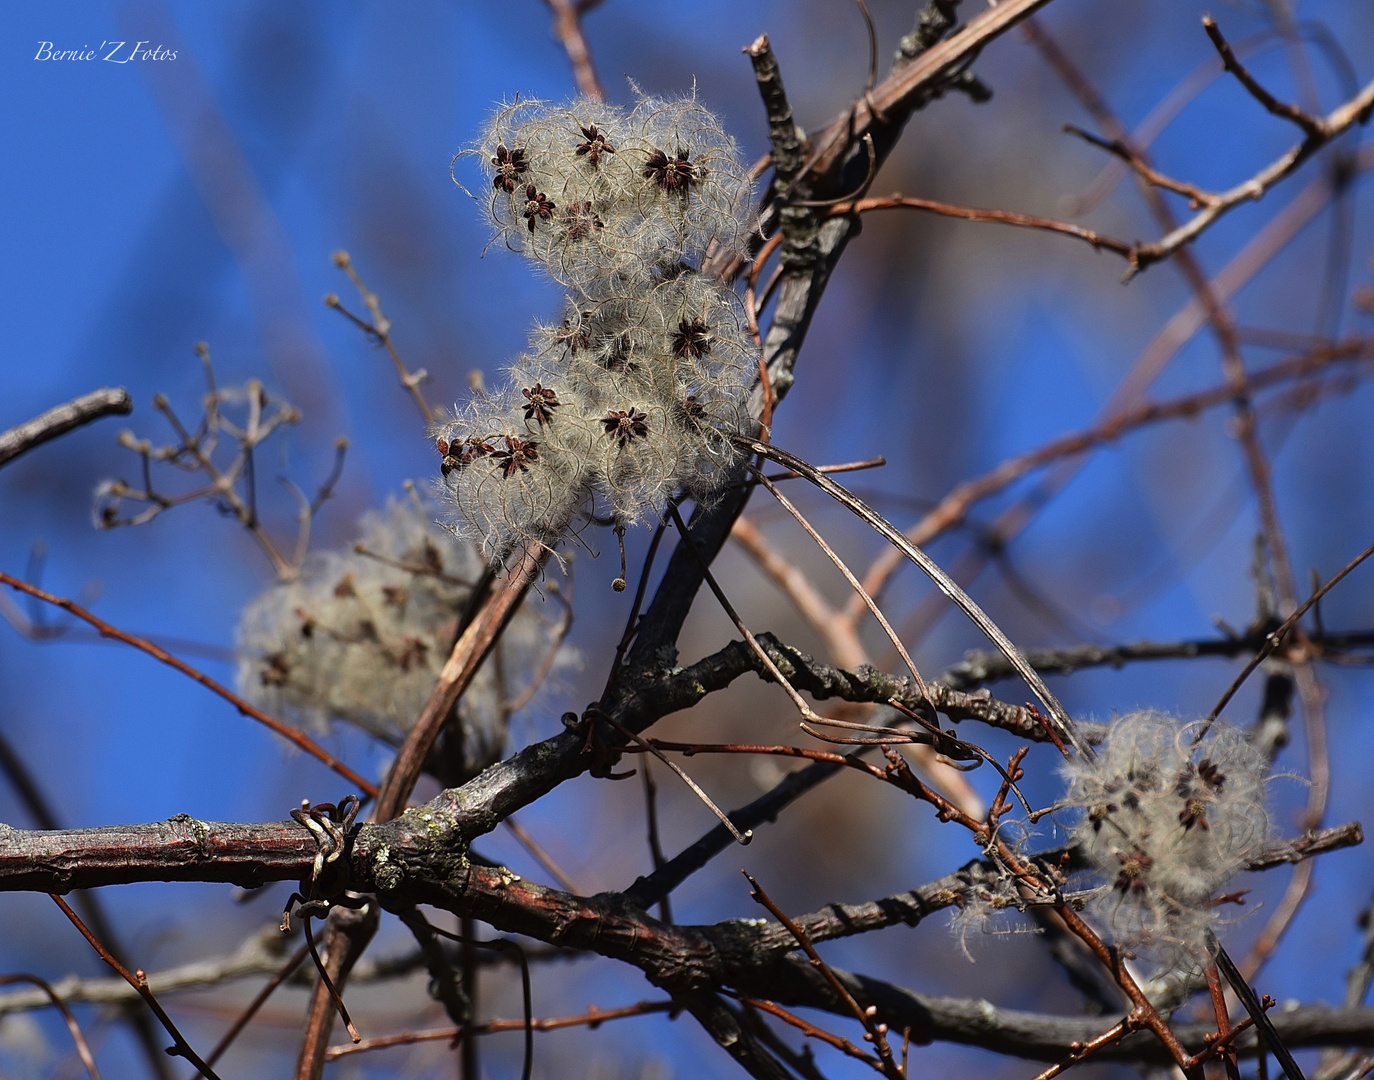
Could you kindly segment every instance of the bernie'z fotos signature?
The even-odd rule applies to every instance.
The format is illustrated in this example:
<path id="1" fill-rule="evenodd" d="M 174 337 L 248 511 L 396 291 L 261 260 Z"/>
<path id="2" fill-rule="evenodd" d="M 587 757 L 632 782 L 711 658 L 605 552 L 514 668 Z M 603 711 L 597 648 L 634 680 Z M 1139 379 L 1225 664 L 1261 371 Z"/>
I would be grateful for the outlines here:
<path id="1" fill-rule="evenodd" d="M 159 45 L 153 46 L 151 42 L 103 41 L 98 49 L 93 49 L 88 46 L 81 49 L 58 50 L 51 41 L 40 41 L 34 60 L 83 61 L 100 60 L 115 63 L 124 64 L 134 60 L 176 60 L 177 51 Z"/>

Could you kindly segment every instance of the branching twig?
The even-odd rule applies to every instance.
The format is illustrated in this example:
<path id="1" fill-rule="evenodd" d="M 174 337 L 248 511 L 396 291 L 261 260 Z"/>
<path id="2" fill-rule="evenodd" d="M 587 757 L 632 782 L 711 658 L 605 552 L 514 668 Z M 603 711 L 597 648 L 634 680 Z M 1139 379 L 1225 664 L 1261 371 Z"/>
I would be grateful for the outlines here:
<path id="1" fill-rule="evenodd" d="M 889 195 L 839 203 L 830 209 L 829 214 L 833 216 L 868 213 L 873 211 L 904 208 L 921 210 L 939 215 L 975 222 L 996 223 L 1057 233 L 1083 240 L 1097 250 L 1108 250 L 1129 259 L 1134 255 L 1137 245 L 1067 222 L 1005 210 L 994 210 L 955 205 L 934 200 L 894 193 Z"/>
<path id="2" fill-rule="evenodd" d="M 1332 346 L 1324 346 L 1303 355 L 1249 373 L 1241 386 L 1228 383 L 1162 402 L 1139 404 L 1113 413 L 1089 428 L 1051 440 L 1035 449 L 1011 458 L 983 475 L 961 483 L 905 533 L 912 544 L 925 544 L 964 521 L 975 503 L 1003 489 L 1035 469 L 1070 458 L 1110 442 L 1139 427 L 1166 420 L 1191 418 L 1207 409 L 1233 402 L 1238 394 L 1251 394 L 1280 383 L 1317 374 L 1336 362 L 1361 362 L 1374 357 L 1374 341 L 1362 338 Z M 895 548 L 877 558 L 863 576 L 863 583 L 871 595 L 880 596 L 893 573 L 902 565 L 903 557 Z M 848 618 L 857 619 L 867 609 L 856 601 L 845 611 Z"/>
<path id="3" fill-rule="evenodd" d="M 381 309 L 379 297 L 364 284 L 353 265 L 347 251 L 339 250 L 334 253 L 334 263 L 348 275 L 369 313 L 371 321 L 362 319 L 347 310 L 336 294 L 330 293 L 325 298 L 325 305 L 337 310 L 367 334 L 386 348 L 403 388 L 407 391 L 420 413 L 427 429 L 438 418 L 427 402 L 420 386 L 429 377 L 424 368 L 411 373 L 405 366 L 391 336 L 392 324 Z"/>
<path id="4" fill-rule="evenodd" d="M 169 1048 L 169 1052 L 186 1059 L 199 1070 L 200 1074 L 212 1080 L 220 1079 L 210 1066 L 203 1062 L 176 1027 L 149 988 L 146 976 L 141 969 L 131 973 L 111 955 L 62 898 L 51 893 L 51 898 L 107 964 L 137 991 L 173 1040 L 173 1047 Z"/>
<path id="5" fill-rule="evenodd" d="M 823 976 L 865 1029 L 865 1039 L 873 1043 L 880 1061 L 882 1074 L 892 1080 L 903 1080 L 903 1073 L 896 1061 L 886 1037 L 887 1025 L 874 1021 L 875 1010 L 862 1008 L 820 956 L 805 931 L 776 905 L 753 877 L 745 871 L 745 875 L 752 889 L 751 896 L 777 918 L 793 936 L 806 954 L 811 965 Z"/>
<path id="6" fill-rule="evenodd" d="M 1066 711 L 1035 671 L 1026 664 L 1012 643 L 960 586 L 922 551 L 884 518 L 851 493 L 792 454 L 754 440 L 739 439 L 741 446 L 797 471 L 868 523 L 924 572 L 1004 653 L 1048 710 L 1061 738 L 1081 753 L 1091 757 L 1092 750 L 1080 737 Z"/>

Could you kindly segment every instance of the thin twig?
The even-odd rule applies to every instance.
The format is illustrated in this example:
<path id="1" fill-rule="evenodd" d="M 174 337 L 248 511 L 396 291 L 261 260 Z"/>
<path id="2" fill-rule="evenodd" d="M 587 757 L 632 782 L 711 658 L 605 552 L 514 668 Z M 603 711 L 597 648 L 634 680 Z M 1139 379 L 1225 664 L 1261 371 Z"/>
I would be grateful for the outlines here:
<path id="1" fill-rule="evenodd" d="M 1068 1058 L 1049 1067 L 1035 1076 L 1033 1080 L 1051 1080 L 1069 1068 L 1077 1064 L 1098 1050 L 1124 1038 L 1139 1026 L 1139 1022 L 1132 1016 L 1127 1016 L 1100 1035 L 1091 1040 L 1076 1045 Z"/>
<path id="2" fill-rule="evenodd" d="M 1360 362 L 1374 357 L 1374 339 L 1362 338 L 1329 346 L 1324 345 L 1305 354 L 1248 373 L 1241 386 L 1228 382 L 1198 392 L 1159 402 L 1146 402 L 1113 410 L 1091 427 L 1055 438 L 1034 449 L 1008 459 L 983 475 L 960 483 L 905 533 L 913 544 L 925 544 L 967 519 L 975 503 L 1005 488 L 1032 470 L 1082 455 L 1089 450 L 1114 441 L 1132 430 L 1163 421 L 1196 417 L 1201 411 L 1233 402 L 1238 394 L 1252 394 L 1277 384 L 1314 375 L 1335 363 Z M 878 598 L 903 560 L 901 553 L 892 549 L 876 559 L 861 579 L 869 593 Z M 857 599 L 846 612 L 847 618 L 856 619 L 867 609 Z"/>
<path id="3" fill-rule="evenodd" d="M 72 1038 L 77 1053 L 92 1080 L 100 1080 L 100 1074 L 93 1055 L 81 1029 L 70 1009 L 49 983 L 35 975 L 24 973 L 0 975 L 0 986 L 12 985 L 19 982 L 28 983 L 37 986 L 60 1012 Z"/>
<path id="4" fill-rule="evenodd" d="M 1204 29 L 1219 54 L 1224 66 L 1267 111 L 1297 125 L 1309 139 L 1322 138 L 1326 135 L 1321 121 L 1292 104 L 1280 102 L 1241 64 L 1230 44 L 1226 41 L 1214 19 L 1204 14 L 1202 22 Z"/>
<path id="5" fill-rule="evenodd" d="M 464 1028 L 452 1027 L 394 1034 L 365 1040 L 357 1045 L 343 1044 L 329 1047 L 325 1059 L 329 1061 L 352 1054 L 429 1041 L 449 1041 L 474 1036 L 517 1030 L 550 1031 L 579 1026 L 597 1027 L 605 1021 L 664 1012 L 674 1012 L 678 1006 L 671 1000 L 641 1002 L 630 1006 L 605 1010 L 592 1007 L 587 1012 L 573 1016 L 525 1019 L 496 1019 Z"/>
<path id="6" fill-rule="evenodd" d="M 698 797 L 726 828 L 730 830 L 737 843 L 743 846 L 751 842 L 753 836 L 752 829 L 742 833 L 735 827 L 728 817 L 706 793 L 683 769 L 661 752 L 654 741 L 644 739 L 641 735 L 628 729 L 609 716 L 593 708 L 588 714 L 588 720 L 593 723 L 599 719 L 604 721 L 643 750 L 654 755 L 672 770 Z"/>
<path id="7" fill-rule="evenodd" d="M 563 889 L 575 895 L 585 895 L 584 890 L 569 876 L 549 853 L 514 817 L 505 817 L 503 823 L 521 845 L 559 884 Z"/>
<path id="8" fill-rule="evenodd" d="M 363 282 L 353 265 L 348 252 L 339 249 L 334 256 L 335 265 L 346 273 L 354 285 L 373 320 L 368 323 L 344 309 L 336 295 L 331 293 L 325 299 L 326 305 L 338 310 L 386 348 L 401 383 L 413 400 L 427 428 L 437 416 L 428 404 L 419 386 L 428 378 L 428 373 L 422 369 L 412 373 L 407 369 L 396 348 L 391 334 L 392 324 L 382 311 L 379 298 Z"/>
<path id="9" fill-rule="evenodd" d="M 502 938 L 480 940 L 469 934 L 458 935 L 435 926 L 432 932 L 459 942 L 463 945 L 516 957 L 521 971 L 522 998 L 524 1013 L 522 1024 L 524 1032 L 524 1061 L 520 1080 L 530 1080 L 533 1066 L 533 1035 L 535 1024 L 532 1009 L 532 988 L 528 958 L 524 949 L 515 942 Z"/>
<path id="10" fill-rule="evenodd" d="M 604 100 L 605 94 L 598 78 L 593 60 L 581 23 L 581 16 L 595 4 L 580 0 L 545 0 L 554 14 L 554 33 L 566 51 L 573 68 L 574 77 L 580 93 L 599 101 Z"/>
<path id="11" fill-rule="evenodd" d="M 751 897 L 771 912 L 795 938 L 806 954 L 811 965 L 821 973 L 837 995 L 850 1009 L 855 1017 L 865 1029 L 867 1040 L 872 1042 L 877 1052 L 883 1074 L 893 1080 L 903 1080 L 903 1075 L 896 1061 L 886 1037 L 887 1027 L 873 1020 L 877 1008 L 863 1008 L 820 956 L 805 931 L 776 905 L 755 879 L 747 871 L 743 872 L 752 889 Z"/>
<path id="12" fill-rule="evenodd" d="M 206 1058 L 207 1064 L 213 1065 L 228 1049 L 277 988 L 291 976 L 309 954 L 309 947 L 303 943 L 269 979 L 235 1020 Z"/>
<path id="13" fill-rule="evenodd" d="M 1204 972 L 1215 1019 L 1217 1023 L 1217 1033 L 1219 1040 L 1229 1040 L 1231 1033 L 1231 1026 L 1224 989 L 1217 966 L 1214 962 L 1207 965 Z M 1228 1080 L 1240 1080 L 1238 1065 L 1234 1053 L 1228 1048 L 1221 1055 Z"/>
<path id="14" fill-rule="evenodd" d="M 62 609 L 90 624 L 103 636 L 114 638 L 140 650 L 189 677 L 231 703 L 240 713 L 258 721 L 329 767 L 369 795 L 377 795 L 377 787 L 351 769 L 299 731 L 263 712 L 203 673 L 149 641 L 117 629 L 71 601 L 54 595 L 0 571 L 0 582 Z"/>
<path id="15" fill-rule="evenodd" d="M 641 769 L 641 773 L 645 795 L 647 837 L 655 873 L 660 872 L 666 863 L 660 838 L 657 808 L 657 786 L 652 776 L 650 760 L 645 759 Z M 659 901 L 660 917 L 663 922 L 672 924 L 672 917 L 669 895 L 665 893 Z M 724 821 L 733 824 L 727 816 Z"/>
<path id="16" fill-rule="evenodd" d="M 908 208 L 973 222 L 996 223 L 1057 233 L 1083 240 L 1095 249 L 1111 251 L 1129 260 L 1136 250 L 1137 245 L 1067 222 L 1005 210 L 993 210 L 964 206 L 894 193 L 889 195 L 842 202 L 832 207 L 829 212 L 830 216 L 861 214 L 881 210 Z"/>
<path id="17" fill-rule="evenodd" d="M 23 759 L 4 736 L 0 733 L 0 771 L 4 772 L 15 792 L 39 828 L 48 831 L 57 831 L 63 827 L 51 804 Z M 172 1080 L 173 1073 L 152 1019 L 139 1003 L 131 1003 L 120 1011 L 129 1023 L 152 1072 L 160 1080 Z M 73 894 L 73 898 L 82 911 L 97 937 L 106 943 L 112 954 L 123 963 L 128 954 L 106 913 L 98 892 L 82 890 Z"/>
<path id="18" fill-rule="evenodd" d="M 760 659 L 771 676 L 785 691 L 805 721 L 824 722 L 824 718 L 815 713 L 800 695 L 762 647 L 740 617 L 712 574 L 706 561 L 696 547 L 695 542 L 675 505 L 669 502 L 668 509 L 685 545 L 694 556 L 706 582 L 724 610 L 751 648 Z M 723 823 L 732 828 L 725 819 L 721 814 Z"/>
<path id="19" fill-rule="evenodd" d="M 929 697 L 929 692 L 925 682 L 902 642 L 874 600 L 840 557 L 789 499 L 757 468 L 753 472 L 759 481 L 803 528 L 841 573 L 877 621 L 912 675 L 923 697 Z"/>
<path id="20" fill-rule="evenodd" d="M 107 415 L 128 415 L 133 409 L 132 399 L 124 388 L 102 388 L 52 408 L 27 422 L 0 433 L 0 467 L 39 445 Z"/>
<path id="21" fill-rule="evenodd" d="M 814 1038 L 827 1044 L 847 1055 L 868 1064 L 880 1072 L 884 1069 L 879 1059 L 865 1052 L 847 1039 L 824 1030 L 808 1022 L 771 1001 L 741 995 L 737 999 L 743 1004 L 767 1012 L 800 1031 L 809 1038 Z"/>
<path id="22" fill-rule="evenodd" d="M 1236 677 L 1200 727 L 1197 739 L 1204 737 L 1207 731 L 1237 691 L 1260 664 L 1277 649 L 1287 635 L 1298 623 L 1302 616 L 1316 604 L 1337 584 L 1374 553 L 1374 544 L 1371 544 L 1317 590 L 1276 629 L 1266 637 L 1264 644 Z"/>
<path id="23" fill-rule="evenodd" d="M 1026 663 L 1010 640 L 954 580 L 888 521 L 851 493 L 792 454 L 756 440 L 736 438 L 741 446 L 797 471 L 864 520 L 922 569 L 945 595 L 950 599 L 1002 650 L 1049 712 L 1061 738 L 1087 758 L 1094 756 L 1091 748 L 1079 735 L 1066 710 L 1035 671 Z"/>
<path id="24" fill-rule="evenodd" d="M 197 1054 L 181 1034 L 149 988 L 146 976 L 141 969 L 131 973 L 108 951 L 60 896 L 49 893 L 50 897 L 104 961 L 137 990 L 172 1039 L 174 1044 L 168 1052 L 185 1058 L 210 1080 L 220 1080 L 216 1073 Z"/>
<path id="25" fill-rule="evenodd" d="M 1262 1001 L 1236 967 L 1234 963 L 1209 930 L 1207 944 L 1213 955 L 1220 972 L 1224 975 L 1262 1036 L 1266 1047 L 1279 1062 L 1289 1080 L 1306 1080 L 1303 1073 L 1267 1015 L 1266 1003 L 1272 1005 L 1272 1001 Z"/>

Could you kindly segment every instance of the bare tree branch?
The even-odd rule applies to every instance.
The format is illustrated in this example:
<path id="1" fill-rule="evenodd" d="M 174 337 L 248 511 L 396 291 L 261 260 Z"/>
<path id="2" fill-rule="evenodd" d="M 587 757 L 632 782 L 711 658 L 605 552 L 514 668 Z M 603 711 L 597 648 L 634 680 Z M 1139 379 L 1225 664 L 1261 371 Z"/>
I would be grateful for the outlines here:
<path id="1" fill-rule="evenodd" d="M 128 415 L 133 407 L 131 396 L 122 388 L 102 388 L 55 407 L 27 422 L 0 433 L 0 467 L 37 446 L 93 421 L 108 415 Z"/>

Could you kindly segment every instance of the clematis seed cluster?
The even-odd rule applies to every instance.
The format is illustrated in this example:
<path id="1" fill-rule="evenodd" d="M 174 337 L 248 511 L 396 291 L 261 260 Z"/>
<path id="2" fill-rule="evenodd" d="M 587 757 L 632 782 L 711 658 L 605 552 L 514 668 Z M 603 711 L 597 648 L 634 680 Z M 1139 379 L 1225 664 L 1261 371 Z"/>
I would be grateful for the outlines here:
<path id="1" fill-rule="evenodd" d="M 330 720 L 340 720 L 398 745 L 422 711 L 455 639 L 459 622 L 484 566 L 476 551 L 430 521 L 429 508 L 415 500 L 391 499 L 383 513 L 370 513 L 362 519 L 359 541 L 349 549 L 313 555 L 295 580 L 272 586 L 245 609 L 239 626 L 239 692 L 259 706 L 317 732 L 326 729 Z M 551 650 L 558 650 L 555 667 L 570 660 L 537 598 L 530 598 L 519 609 L 495 648 L 499 655 L 481 667 L 459 705 L 465 750 L 473 759 L 499 755 L 504 745 L 509 701 L 522 688 L 501 686 L 501 672 L 534 672 Z"/>
<path id="2" fill-rule="evenodd" d="M 1224 918 L 1226 905 L 1217 903 L 1218 895 L 1269 837 L 1269 820 L 1265 805 L 1268 762 L 1240 730 L 1217 721 L 1203 735 L 1200 723 L 1184 723 L 1156 711 L 1140 711 L 1122 715 L 1111 723 L 1093 761 L 1077 756 L 1064 766 L 1069 785 L 1065 803 L 1077 812 L 1071 835 L 1099 881 L 1089 909 L 1122 947 L 1153 953 L 1171 967 L 1204 958 L 1204 938 Z"/>
<path id="3" fill-rule="evenodd" d="M 713 116 L 692 98 L 675 101 L 643 98 L 630 110 L 584 98 L 562 105 L 524 100 L 498 109 L 471 155 L 485 167 L 482 203 L 495 236 L 561 285 L 567 294 L 559 320 L 534 328 L 528 349 L 510 364 L 504 386 L 476 396 L 435 433 L 443 480 L 459 534 L 478 541 L 487 560 L 501 561 L 520 543 L 534 541 L 550 548 L 598 512 L 623 527 L 656 518 L 676 491 L 704 500 L 719 490 L 737 456 L 729 436 L 753 432 L 747 402 L 760 353 L 737 295 L 700 269 L 708 251 L 742 252 L 751 230 L 754 191 L 736 146 Z"/>

